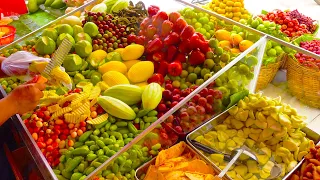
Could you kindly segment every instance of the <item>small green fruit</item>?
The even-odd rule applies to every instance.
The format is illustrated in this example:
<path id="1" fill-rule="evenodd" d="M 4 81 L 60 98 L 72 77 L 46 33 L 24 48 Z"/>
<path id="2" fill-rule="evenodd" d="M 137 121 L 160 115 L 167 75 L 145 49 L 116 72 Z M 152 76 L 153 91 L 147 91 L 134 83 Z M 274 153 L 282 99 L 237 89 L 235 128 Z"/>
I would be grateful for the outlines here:
<path id="1" fill-rule="evenodd" d="M 89 42 L 85 40 L 82 40 L 78 42 L 75 45 L 75 50 L 78 55 L 83 58 L 87 57 L 88 56 L 89 56 L 92 51 L 92 46 Z"/>
<path id="2" fill-rule="evenodd" d="M 56 47 L 56 45 L 55 41 L 50 38 L 46 36 L 42 36 L 44 37 L 39 38 L 35 45 L 35 48 L 36 52 L 37 52 L 42 55 L 51 54 L 55 51 Z"/>
<path id="3" fill-rule="evenodd" d="M 57 40 L 58 36 L 58 31 L 57 33 L 56 29 L 52 28 L 48 28 L 44 30 L 42 34 L 42 36 L 46 36 L 49 37 L 55 41 Z"/>
<path id="4" fill-rule="evenodd" d="M 37 3 L 37 0 L 29 0 L 27 6 L 30 14 L 31 13 L 36 13 L 34 12 L 38 11 L 39 7 Z"/>
<path id="5" fill-rule="evenodd" d="M 82 27 L 78 25 L 74 25 L 73 28 L 73 33 L 75 37 L 78 33 L 80 33 L 84 32 L 84 31 Z"/>
<path id="6" fill-rule="evenodd" d="M 87 33 L 89 36 L 94 37 L 99 34 L 98 27 L 97 25 L 92 22 L 87 22 L 84 26 L 83 28 L 85 33 Z"/>
<path id="7" fill-rule="evenodd" d="M 72 37 L 73 35 L 73 28 L 68 24 L 61 24 L 61 25 L 57 27 L 57 30 L 59 34 L 66 33 L 71 35 Z"/>
<path id="8" fill-rule="evenodd" d="M 78 41 L 84 40 L 88 41 L 91 45 L 92 44 L 92 40 L 90 36 L 87 34 L 83 32 L 81 32 L 79 33 L 74 36 L 75 42 L 80 42 Z"/>
<path id="9" fill-rule="evenodd" d="M 64 59 L 63 63 L 63 67 L 65 67 L 66 71 L 70 72 L 71 71 L 77 71 L 81 68 L 82 64 L 82 60 L 80 56 L 76 54 L 70 54 Z"/>
<path id="10" fill-rule="evenodd" d="M 268 50 L 267 53 L 268 56 L 275 57 L 277 55 L 277 51 L 274 49 L 272 48 Z"/>
<path id="11" fill-rule="evenodd" d="M 70 34 L 62 33 L 64 34 L 60 34 L 57 40 L 57 45 L 59 46 L 62 42 L 64 39 L 64 38 L 68 38 L 68 39 L 73 45 L 74 47 L 75 41 L 71 35 Z"/>

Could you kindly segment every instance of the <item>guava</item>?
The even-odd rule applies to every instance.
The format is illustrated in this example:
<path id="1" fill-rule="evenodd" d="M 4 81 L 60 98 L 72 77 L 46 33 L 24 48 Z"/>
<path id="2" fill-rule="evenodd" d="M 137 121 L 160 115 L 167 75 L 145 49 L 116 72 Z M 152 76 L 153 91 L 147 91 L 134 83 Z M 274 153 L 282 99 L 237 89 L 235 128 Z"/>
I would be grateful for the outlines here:
<path id="1" fill-rule="evenodd" d="M 63 62 L 63 66 L 66 70 L 66 71 L 70 72 L 71 71 L 77 71 L 81 68 L 82 64 L 82 60 L 80 56 L 76 54 L 71 54 L 67 55 Z"/>
<path id="2" fill-rule="evenodd" d="M 56 29 L 52 28 L 48 28 L 44 30 L 42 34 L 42 36 L 46 36 L 50 38 L 55 41 L 57 40 L 58 36 L 58 31 L 57 33 Z"/>
<path id="3" fill-rule="evenodd" d="M 98 35 L 99 33 L 98 27 L 95 23 L 91 22 L 87 22 L 84 26 L 83 28 L 85 33 L 87 33 L 89 36 L 94 37 Z"/>
<path id="4" fill-rule="evenodd" d="M 273 48 L 272 48 L 268 50 L 267 53 L 268 56 L 275 57 L 277 55 L 277 51 Z"/>
<path id="5" fill-rule="evenodd" d="M 59 0 L 54 0 L 52 4 L 51 3 L 51 8 L 55 9 L 59 9 L 66 6 L 67 5 L 63 2 L 65 1 Z"/>
<path id="6" fill-rule="evenodd" d="M 61 21 L 62 24 L 67 24 L 72 26 L 77 25 L 82 25 L 82 23 L 79 17 L 75 16 L 69 16 L 67 17 L 62 20 Z"/>
<path id="7" fill-rule="evenodd" d="M 59 46 L 62 42 L 64 39 L 64 38 L 68 38 L 68 39 L 73 45 L 74 46 L 75 45 L 75 41 L 73 37 L 69 34 L 63 33 L 64 34 L 60 34 L 57 40 L 57 45 Z"/>
<path id="8" fill-rule="evenodd" d="M 121 54 L 117 52 L 111 52 L 107 54 L 106 60 L 107 62 L 112 61 L 122 61 Z"/>
<path id="9" fill-rule="evenodd" d="M 73 28 L 68 24 L 61 24 L 61 25 L 57 27 L 57 30 L 59 34 L 61 34 L 66 33 L 71 35 L 72 37 L 73 35 Z"/>
<path id="10" fill-rule="evenodd" d="M 81 32 L 79 33 L 74 36 L 75 42 L 82 41 L 80 40 L 85 40 L 88 41 L 91 45 L 92 43 L 92 39 L 87 33 Z"/>
<path id="11" fill-rule="evenodd" d="M 56 47 L 56 44 L 54 40 L 49 37 L 45 36 L 41 36 L 43 37 L 39 38 L 35 45 L 35 49 L 37 52 L 38 53 L 42 55 L 51 54 L 55 51 Z"/>
<path id="12" fill-rule="evenodd" d="M 283 52 L 283 49 L 280 47 L 282 46 L 275 46 L 274 48 L 276 51 L 278 56 L 279 55 Z"/>
<path id="13" fill-rule="evenodd" d="M 83 58 L 87 57 L 88 56 L 89 56 L 92 51 L 92 46 L 89 42 L 85 40 L 80 40 L 82 41 L 78 41 L 75 45 L 75 50 L 78 55 Z"/>
<path id="14" fill-rule="evenodd" d="M 79 33 L 84 32 L 82 27 L 78 25 L 74 25 L 73 28 L 73 32 L 74 36 L 78 34 Z"/>

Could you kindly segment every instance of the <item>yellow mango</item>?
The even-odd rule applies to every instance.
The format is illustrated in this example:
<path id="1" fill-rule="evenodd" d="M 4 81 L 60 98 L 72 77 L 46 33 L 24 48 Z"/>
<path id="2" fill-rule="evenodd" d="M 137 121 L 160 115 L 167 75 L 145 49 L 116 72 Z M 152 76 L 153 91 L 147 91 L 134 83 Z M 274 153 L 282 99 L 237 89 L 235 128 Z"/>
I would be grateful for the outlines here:
<path id="1" fill-rule="evenodd" d="M 242 176 L 239 174 L 238 175 L 237 173 L 236 178 L 233 179 L 237 180 L 244 180 Z"/>
<path id="2" fill-rule="evenodd" d="M 262 108 L 268 106 L 268 104 L 266 100 L 262 98 L 261 98 L 256 102 L 255 103 L 255 107 L 258 108 Z"/>
<path id="3" fill-rule="evenodd" d="M 270 116 L 277 121 L 279 120 L 279 116 L 278 113 L 274 112 L 275 113 L 271 113 Z"/>
<path id="4" fill-rule="evenodd" d="M 222 131 L 217 131 L 218 139 L 220 142 L 226 142 L 229 138 L 228 134 L 226 132 Z"/>
<path id="5" fill-rule="evenodd" d="M 297 159 L 299 161 L 301 161 L 306 154 L 307 156 L 308 152 L 306 151 L 301 151 L 303 152 L 299 152 Z"/>
<path id="6" fill-rule="evenodd" d="M 274 137 L 278 138 L 279 139 L 286 136 L 287 134 L 287 128 L 283 127 L 285 128 L 280 129 L 282 130 L 278 132 L 274 132 Z"/>
<path id="7" fill-rule="evenodd" d="M 232 171 L 228 171 L 227 174 L 230 178 L 235 179 L 236 177 L 236 173 L 233 169 Z"/>
<path id="8" fill-rule="evenodd" d="M 251 132 L 250 129 L 251 128 L 243 128 L 243 130 L 244 134 L 248 136 Z"/>
<path id="9" fill-rule="evenodd" d="M 249 111 L 250 110 L 244 110 L 242 113 L 241 111 L 239 115 L 240 117 L 240 121 L 246 121 L 248 117 Z"/>
<path id="10" fill-rule="evenodd" d="M 204 136 L 200 135 L 201 136 L 197 136 L 195 139 L 195 141 L 200 142 L 204 139 Z"/>
<path id="11" fill-rule="evenodd" d="M 122 51 L 121 56 L 124 61 L 132 60 L 136 60 L 140 58 L 143 55 L 144 51 L 144 46 L 137 44 L 133 44 L 126 46 Z"/>
<path id="12" fill-rule="evenodd" d="M 212 139 L 215 139 L 216 140 L 218 136 L 216 131 L 211 131 L 205 134 L 214 138 Z"/>
<path id="13" fill-rule="evenodd" d="M 263 170 L 262 171 L 261 170 L 259 174 L 262 179 L 266 179 L 270 176 L 270 172 L 267 172 Z"/>
<path id="14" fill-rule="evenodd" d="M 257 156 L 259 164 L 262 165 L 264 165 L 268 162 L 269 158 L 267 155 L 262 155 L 258 154 L 255 156 Z"/>
<path id="15" fill-rule="evenodd" d="M 256 119 L 261 121 L 266 122 L 267 120 L 266 118 L 261 112 L 257 112 L 256 115 Z"/>
<path id="16" fill-rule="evenodd" d="M 295 152 L 294 150 L 293 159 L 296 160 L 298 159 L 299 150 L 298 148 Z"/>
<path id="17" fill-rule="evenodd" d="M 268 124 L 268 127 L 274 131 L 278 131 L 278 132 L 282 130 L 280 129 L 282 129 L 280 124 L 277 122 L 276 122 L 270 126 Z"/>
<path id="18" fill-rule="evenodd" d="M 256 120 L 254 113 L 254 111 L 253 110 L 249 110 L 249 117 L 254 120 L 255 118 Z"/>
<path id="19" fill-rule="evenodd" d="M 240 120 L 233 119 L 231 122 L 232 126 L 236 129 L 240 129 L 244 126 L 243 122 L 239 121 Z"/>
<path id="20" fill-rule="evenodd" d="M 211 160 L 215 162 L 222 163 L 224 162 L 224 155 L 222 154 L 211 154 L 210 157 Z"/>
<path id="21" fill-rule="evenodd" d="M 236 147 L 236 144 L 233 140 L 229 139 L 226 141 L 226 147 L 233 147 L 231 148 Z"/>
<path id="22" fill-rule="evenodd" d="M 246 138 L 249 136 L 242 131 L 244 130 L 238 130 L 237 133 L 238 138 L 239 137 Z"/>
<path id="23" fill-rule="evenodd" d="M 286 148 L 284 147 L 279 147 L 278 149 L 277 147 L 276 154 L 282 157 L 286 157 L 290 154 L 292 153 Z"/>
<path id="24" fill-rule="evenodd" d="M 226 131 L 227 130 L 227 126 L 222 124 L 220 124 L 214 127 L 214 129 L 218 131 L 220 130 L 221 131 Z"/>
<path id="25" fill-rule="evenodd" d="M 227 117 L 223 122 L 223 124 L 228 124 L 226 125 L 231 124 L 231 122 L 234 118 L 234 117 L 230 115 L 230 116 Z"/>
<path id="26" fill-rule="evenodd" d="M 258 128 L 263 129 L 267 128 L 267 122 L 265 121 L 259 120 L 255 120 L 255 124 Z"/>
<path id="27" fill-rule="evenodd" d="M 246 96 L 243 100 L 245 101 L 243 102 L 249 103 L 250 101 L 249 97 Z"/>
<path id="28" fill-rule="evenodd" d="M 142 61 L 138 60 L 131 60 L 129 61 L 125 61 L 123 62 L 126 66 L 128 70 L 135 64 Z"/>
<path id="29" fill-rule="evenodd" d="M 255 134 L 251 133 L 250 135 L 249 133 L 249 137 L 255 141 L 258 141 L 259 138 L 259 134 Z"/>
<path id="30" fill-rule="evenodd" d="M 212 147 L 213 146 L 212 142 L 207 139 L 203 139 L 202 138 L 201 143 L 210 147 Z"/>
<path id="31" fill-rule="evenodd" d="M 137 83 L 146 81 L 153 75 L 154 71 L 154 66 L 152 62 L 150 61 L 142 61 L 135 64 L 129 69 L 128 74 L 128 79 L 133 83 Z"/>
<path id="32" fill-rule="evenodd" d="M 233 116 L 236 114 L 237 114 L 238 110 L 238 106 L 234 106 L 230 109 L 229 109 L 228 113 Z"/>
<path id="33" fill-rule="evenodd" d="M 249 148 L 253 148 L 253 147 L 256 142 L 254 140 L 250 139 L 246 139 L 245 143 Z"/>
<path id="34" fill-rule="evenodd" d="M 268 139 L 272 138 L 273 130 L 272 130 L 268 128 L 265 129 L 264 128 L 261 134 L 260 133 L 260 138 L 264 140 L 268 140 Z"/>
<path id="35" fill-rule="evenodd" d="M 237 136 L 237 130 L 231 129 L 230 130 L 226 130 L 226 132 L 229 136 L 231 138 L 235 136 L 236 134 Z"/>
<path id="36" fill-rule="evenodd" d="M 281 140 L 276 138 L 272 138 L 270 139 L 265 143 L 271 146 L 274 145 L 278 144 L 280 141 Z"/>
<path id="37" fill-rule="evenodd" d="M 302 142 L 299 147 L 299 151 L 301 152 L 302 151 L 307 151 L 309 147 L 309 139 L 308 141 L 305 137 L 304 139 L 303 137 Z"/>
<path id="38" fill-rule="evenodd" d="M 246 140 L 245 138 L 239 137 L 234 137 L 232 138 L 236 143 L 237 145 L 242 146 Z"/>
<path id="39" fill-rule="evenodd" d="M 234 169 L 235 172 L 243 177 L 247 174 L 248 170 L 247 166 L 243 165 L 238 165 L 240 166 L 236 166 Z"/>
<path id="40" fill-rule="evenodd" d="M 238 103 L 238 107 L 243 109 L 247 109 L 248 108 L 246 102 L 245 102 L 242 100 L 241 99 Z"/>
<path id="41" fill-rule="evenodd" d="M 251 128 L 250 129 L 251 133 L 255 134 L 259 134 L 263 131 L 261 129 Z"/>
<path id="42" fill-rule="evenodd" d="M 247 163 L 248 171 L 249 173 L 253 173 L 254 174 L 259 173 L 260 169 L 259 171 L 258 163 L 254 160 L 248 160 Z"/>
<path id="43" fill-rule="evenodd" d="M 282 159 L 281 156 L 275 156 L 275 159 L 276 163 L 279 163 L 277 164 L 282 163 Z"/>
<path id="44" fill-rule="evenodd" d="M 287 172 L 288 170 L 289 172 L 296 167 L 297 163 L 297 161 L 292 161 L 288 164 L 287 168 Z"/>
<path id="45" fill-rule="evenodd" d="M 104 74 L 109 71 L 117 71 L 123 74 L 127 73 L 127 66 L 123 63 L 119 61 L 111 61 L 109 62 L 108 62 L 98 67 L 98 71 L 102 74 Z"/>
<path id="46" fill-rule="evenodd" d="M 261 113 L 264 115 L 269 116 L 270 115 L 270 111 L 262 111 Z"/>
<path id="47" fill-rule="evenodd" d="M 291 129 L 291 121 L 290 121 L 288 116 L 286 114 L 280 113 L 279 116 L 279 121 L 281 125 L 287 127 L 289 129 Z"/>
<path id="48" fill-rule="evenodd" d="M 287 171 L 288 173 L 286 165 L 283 163 L 279 164 L 278 164 L 281 168 L 281 172 L 280 177 L 284 177 L 286 173 Z"/>
<path id="49" fill-rule="evenodd" d="M 255 123 L 255 120 L 250 117 L 250 118 L 247 119 L 245 123 L 246 127 L 249 127 Z"/>
<path id="50" fill-rule="evenodd" d="M 284 140 L 283 143 L 283 147 L 284 147 L 290 151 L 297 151 L 298 150 L 298 146 L 293 142 L 289 140 Z"/>
<path id="51" fill-rule="evenodd" d="M 258 180 L 258 178 L 254 175 L 252 176 L 247 180 Z"/>
<path id="52" fill-rule="evenodd" d="M 251 173 L 247 173 L 244 177 L 244 179 L 249 179 L 254 175 Z"/>
<path id="53" fill-rule="evenodd" d="M 275 162 L 269 161 L 263 166 L 262 170 L 266 172 L 270 173 L 275 164 L 273 163 Z"/>
<path id="54" fill-rule="evenodd" d="M 305 117 L 293 115 L 291 115 L 291 119 L 290 119 L 292 123 L 292 127 L 295 128 L 303 128 L 306 124 L 304 121 L 304 119 Z"/>
<path id="55" fill-rule="evenodd" d="M 219 148 L 222 152 L 225 148 L 226 146 L 226 143 L 222 142 L 218 142 L 218 150 Z"/>
<path id="56" fill-rule="evenodd" d="M 270 159 L 272 152 L 271 154 L 271 150 L 267 147 L 262 147 L 264 148 L 261 148 L 262 153 L 263 151 Z"/>

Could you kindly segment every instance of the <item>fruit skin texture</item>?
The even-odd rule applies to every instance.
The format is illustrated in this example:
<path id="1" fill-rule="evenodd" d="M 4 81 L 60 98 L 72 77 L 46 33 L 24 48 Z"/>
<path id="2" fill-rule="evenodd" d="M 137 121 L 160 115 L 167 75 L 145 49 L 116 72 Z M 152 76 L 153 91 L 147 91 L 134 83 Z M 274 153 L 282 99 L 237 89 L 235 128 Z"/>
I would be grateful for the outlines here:
<path id="1" fill-rule="evenodd" d="M 173 23 L 175 23 L 176 22 L 179 17 L 180 19 L 181 14 L 180 16 L 180 13 L 176 12 L 171 12 L 169 15 L 169 20 Z"/>
<path id="2" fill-rule="evenodd" d="M 163 48 L 163 43 L 160 38 L 155 38 L 155 39 L 148 43 L 147 47 L 146 52 L 151 53 L 159 51 Z"/>
<path id="3" fill-rule="evenodd" d="M 35 46 L 36 51 L 40 54 L 43 55 L 47 54 L 51 54 L 55 51 L 56 47 L 56 45 L 55 41 L 50 38 L 46 36 L 44 36 L 40 38 L 39 39 L 36 43 Z"/>
<path id="4" fill-rule="evenodd" d="M 244 40 L 239 43 L 239 48 L 242 53 L 244 51 L 254 44 L 252 41 L 246 40 Z"/>
<path id="5" fill-rule="evenodd" d="M 154 66 L 152 62 L 150 61 L 142 61 L 133 65 L 128 72 L 128 77 L 131 83 L 137 83 L 141 82 L 146 81 L 151 77 L 154 72 Z"/>
<path id="6" fill-rule="evenodd" d="M 98 104 L 108 113 L 113 116 L 126 120 L 131 120 L 135 119 L 136 115 L 132 108 L 125 103 L 120 100 L 117 99 L 109 96 L 99 96 L 97 100 Z"/>
<path id="7" fill-rule="evenodd" d="M 116 71 L 109 71 L 104 74 L 103 74 L 102 78 L 105 83 L 110 87 L 115 86 L 113 85 L 124 84 L 130 84 L 128 79 L 121 73 Z"/>
<path id="8" fill-rule="evenodd" d="M 188 39 L 195 33 L 195 29 L 190 25 L 187 25 L 182 31 L 180 35 L 181 41 L 183 41 Z"/>
<path id="9" fill-rule="evenodd" d="M 177 19 L 173 27 L 173 31 L 179 33 L 187 26 L 187 22 L 182 18 L 181 17 Z"/>
<path id="10" fill-rule="evenodd" d="M 144 110 L 150 111 L 156 108 L 160 102 L 162 98 L 162 90 L 161 86 L 157 83 L 152 83 L 145 87 L 145 88 L 142 94 L 142 105 Z"/>
<path id="11" fill-rule="evenodd" d="M 179 76 L 181 74 L 182 70 L 182 66 L 181 62 L 180 62 L 177 61 L 173 62 L 168 65 L 168 73 L 173 76 Z"/>
<path id="12" fill-rule="evenodd" d="M 128 71 L 129 70 L 130 70 L 131 67 L 135 64 L 142 61 L 138 60 L 131 60 L 129 61 L 125 61 L 123 62 L 126 66 Z"/>
<path id="13" fill-rule="evenodd" d="M 189 63 L 192 65 L 198 65 L 204 63 L 205 59 L 205 56 L 200 50 L 196 49 L 197 50 L 193 50 L 190 55 L 189 58 Z"/>
<path id="14" fill-rule="evenodd" d="M 127 66 L 123 63 L 119 61 L 112 61 L 108 62 L 100 66 L 99 65 L 98 71 L 102 74 L 103 74 L 109 71 L 117 71 L 123 74 L 127 73 Z"/>
<path id="15" fill-rule="evenodd" d="M 159 7 L 154 5 L 150 5 L 148 8 L 148 11 L 149 17 L 153 17 L 152 16 L 157 14 L 160 9 Z"/>
<path id="16" fill-rule="evenodd" d="M 64 60 L 63 65 L 65 68 L 67 72 L 78 71 L 82 66 L 82 60 L 80 56 L 76 54 L 69 54 L 69 56 L 68 54 Z"/>
<path id="17" fill-rule="evenodd" d="M 218 30 L 215 32 L 215 34 L 216 39 L 218 39 L 220 41 L 225 40 L 230 41 L 231 37 L 231 35 L 229 31 L 222 29 Z"/>
<path id="18" fill-rule="evenodd" d="M 157 84 L 162 85 L 164 82 L 164 78 L 162 74 L 156 73 L 150 78 L 149 78 L 147 82 L 150 84 L 151 83 L 159 83 Z"/>
<path id="19" fill-rule="evenodd" d="M 127 46 L 123 49 L 123 50 L 121 54 L 122 59 L 125 61 L 132 60 L 136 60 L 138 59 L 143 55 L 144 51 L 144 46 L 137 44 L 132 44 Z"/>
<path id="20" fill-rule="evenodd" d="M 122 85 L 117 85 L 109 88 L 102 94 L 105 96 L 109 96 L 120 100 L 129 105 L 133 105 L 136 104 L 141 101 L 142 92 L 143 92 L 141 88 L 139 86 L 127 84 L 120 84 Z"/>

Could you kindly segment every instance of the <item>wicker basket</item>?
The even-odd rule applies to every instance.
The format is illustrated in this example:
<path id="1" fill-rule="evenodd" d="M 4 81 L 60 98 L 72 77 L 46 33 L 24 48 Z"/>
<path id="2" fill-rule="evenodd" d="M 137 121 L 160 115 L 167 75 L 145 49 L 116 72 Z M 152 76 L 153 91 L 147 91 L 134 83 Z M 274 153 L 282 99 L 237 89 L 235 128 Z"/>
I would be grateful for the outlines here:
<path id="1" fill-rule="evenodd" d="M 258 79 L 256 88 L 256 92 L 263 89 L 267 87 L 269 83 L 273 80 L 275 76 L 282 64 L 284 64 L 286 60 L 287 56 L 285 53 L 278 57 L 276 63 L 274 63 L 266 65 L 262 65 Z"/>
<path id="2" fill-rule="evenodd" d="M 289 89 L 291 93 L 295 96 L 302 102 L 312 107 L 319 108 L 320 108 L 320 71 L 308 68 L 303 66 L 298 62 L 296 61 L 294 57 L 290 56 L 288 56 L 287 65 L 287 80 Z"/>

